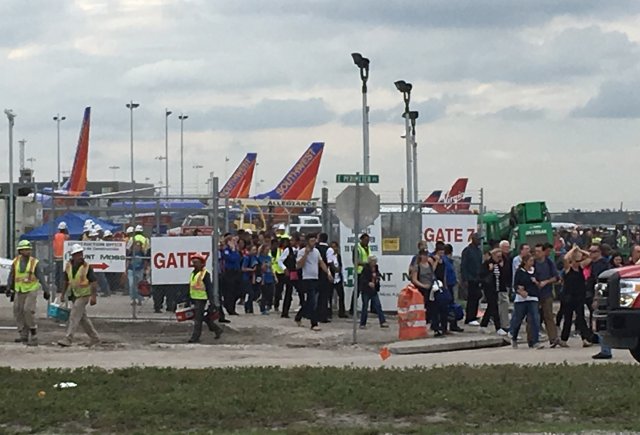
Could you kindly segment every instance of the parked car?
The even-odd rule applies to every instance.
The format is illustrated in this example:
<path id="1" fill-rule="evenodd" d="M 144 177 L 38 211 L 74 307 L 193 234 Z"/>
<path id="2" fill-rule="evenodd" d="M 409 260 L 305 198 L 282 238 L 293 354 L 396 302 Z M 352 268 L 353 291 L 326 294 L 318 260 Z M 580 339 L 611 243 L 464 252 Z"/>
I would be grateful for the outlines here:
<path id="1" fill-rule="evenodd" d="M 5 293 L 12 264 L 12 260 L 4 258 L 0 258 L 0 292 Z"/>

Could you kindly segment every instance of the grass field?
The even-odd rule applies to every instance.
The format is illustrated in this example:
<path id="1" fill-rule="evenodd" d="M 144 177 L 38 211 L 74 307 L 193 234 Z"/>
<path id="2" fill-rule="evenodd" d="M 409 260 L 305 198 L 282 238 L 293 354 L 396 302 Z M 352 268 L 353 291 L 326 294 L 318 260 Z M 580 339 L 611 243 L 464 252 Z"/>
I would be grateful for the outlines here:
<path id="1" fill-rule="evenodd" d="M 518 366 L 452 367 L 399 370 L 377 369 L 297 368 L 293 369 L 261 368 L 194 370 L 134 368 L 110 372 L 94 369 L 71 371 L 16 371 L 0 367 L 0 433 L 20 431 L 45 432 L 153 433 L 189 430 L 199 433 L 237 432 L 306 433 L 374 433 L 382 432 L 427 433 L 459 432 L 568 431 L 589 429 L 612 430 L 631 430 L 640 428 L 640 415 L 637 402 L 640 389 L 640 378 L 637 366 L 608 364 L 575 366 L 561 365 L 526 367 Z M 56 391 L 52 385 L 62 381 L 72 381 L 78 384 L 77 388 Z"/>

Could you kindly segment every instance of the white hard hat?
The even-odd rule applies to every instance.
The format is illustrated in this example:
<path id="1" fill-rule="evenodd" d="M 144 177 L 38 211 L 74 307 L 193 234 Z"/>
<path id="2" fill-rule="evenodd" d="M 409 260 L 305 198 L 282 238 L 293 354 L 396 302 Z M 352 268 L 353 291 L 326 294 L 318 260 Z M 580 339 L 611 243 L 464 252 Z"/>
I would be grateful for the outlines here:
<path id="1" fill-rule="evenodd" d="M 142 225 L 137 225 L 135 228 L 135 232 L 142 232 L 143 230 L 143 229 Z"/>
<path id="2" fill-rule="evenodd" d="M 277 229 L 280 230 L 286 230 L 286 228 L 285 224 L 282 223 L 278 225 Z"/>
<path id="3" fill-rule="evenodd" d="M 59 229 L 57 230 L 62 230 L 67 229 L 67 225 L 66 222 L 63 221 L 59 223 L 57 228 Z"/>
<path id="4" fill-rule="evenodd" d="M 94 227 L 95 230 L 98 231 L 102 231 L 102 227 L 98 224 L 97 223 Z"/>
<path id="5" fill-rule="evenodd" d="M 87 226 L 92 226 L 94 222 L 92 221 L 94 220 L 88 219 L 86 221 L 85 219 L 84 225 Z"/>
<path id="6" fill-rule="evenodd" d="M 129 234 L 134 232 L 134 228 L 133 226 L 129 226 L 126 230 L 126 234 Z"/>
<path id="7" fill-rule="evenodd" d="M 90 225 L 85 224 L 83 228 L 83 232 L 90 232 L 92 230 L 92 226 L 89 224 Z"/>
<path id="8" fill-rule="evenodd" d="M 244 229 L 245 233 L 249 234 L 253 234 L 253 231 L 250 229 L 245 229 L 245 231 Z"/>
<path id="9" fill-rule="evenodd" d="M 97 237 L 99 235 L 97 230 L 95 228 L 91 230 L 89 234 L 90 237 Z"/>
<path id="10" fill-rule="evenodd" d="M 81 252 L 83 252 L 83 247 L 79 244 L 73 244 L 71 250 L 71 255 Z"/>
<path id="11" fill-rule="evenodd" d="M 109 237 L 113 235 L 111 231 L 109 230 L 105 230 L 104 233 L 104 237 Z"/>

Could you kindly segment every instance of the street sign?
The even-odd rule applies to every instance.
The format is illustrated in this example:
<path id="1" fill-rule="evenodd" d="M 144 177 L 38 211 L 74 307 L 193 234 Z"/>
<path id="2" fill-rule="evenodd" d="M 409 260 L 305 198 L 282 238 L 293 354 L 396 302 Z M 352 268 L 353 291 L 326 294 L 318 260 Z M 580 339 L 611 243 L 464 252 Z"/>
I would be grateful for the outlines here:
<path id="1" fill-rule="evenodd" d="M 92 266 L 94 270 L 102 272 L 112 272 L 121 273 L 126 271 L 126 253 L 125 242 L 93 241 L 64 241 L 64 259 L 66 263 L 70 258 L 70 252 L 72 244 L 80 244 L 84 250 L 83 255 L 87 263 Z"/>
<path id="2" fill-rule="evenodd" d="M 379 215 L 380 202 L 378 196 L 366 186 L 349 186 L 340 193 L 336 199 L 336 213 L 341 222 L 349 228 L 353 230 L 363 229 L 372 224 Z M 356 211 L 356 204 L 360 205 Z M 359 220 L 356 223 L 356 214 Z M 359 193 L 359 199 L 355 198 Z"/>
<path id="3" fill-rule="evenodd" d="M 336 182 L 338 183 L 357 184 L 355 183 L 366 184 L 375 184 L 379 183 L 379 175 L 374 175 L 368 174 L 370 175 L 358 174 L 336 174 Z"/>

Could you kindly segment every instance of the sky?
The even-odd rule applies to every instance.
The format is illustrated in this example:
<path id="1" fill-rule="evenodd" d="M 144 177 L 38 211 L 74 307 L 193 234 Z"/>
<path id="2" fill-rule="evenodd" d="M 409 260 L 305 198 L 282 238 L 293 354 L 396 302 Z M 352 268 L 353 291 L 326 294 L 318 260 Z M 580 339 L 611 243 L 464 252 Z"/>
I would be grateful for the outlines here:
<path id="1" fill-rule="evenodd" d="M 405 179 L 403 101 L 393 82 L 400 79 L 413 83 L 411 109 L 420 111 L 416 127 L 420 197 L 436 189 L 447 190 L 457 177 L 468 176 L 475 201 L 482 187 L 488 209 L 504 210 L 521 201 L 546 200 L 552 210 L 613 208 L 640 209 L 640 200 L 634 189 L 640 149 L 640 2 L 587 0 L 243 0 L 3 0 L 0 4 L 0 71 L 0 102 L 17 114 L 14 135 L 27 141 L 25 157 L 32 157 L 36 180 L 56 179 L 56 113 L 67 117 L 61 125 L 62 169 L 70 169 L 84 106 L 92 106 L 89 180 L 130 179 L 129 112 L 125 104 L 132 100 L 141 105 L 134 113 L 135 179 L 157 183 L 164 179 L 164 162 L 154 158 L 164 155 L 165 107 L 174 112 L 169 118 L 170 189 L 179 191 L 180 113 L 190 116 L 184 121 L 185 191 L 205 193 L 204 181 L 212 170 L 224 182 L 247 151 L 259 153 L 252 193 L 271 190 L 310 143 L 321 140 L 326 144 L 315 192 L 325 184 L 334 198 L 344 186 L 335 183 L 335 174 L 362 171 L 361 83 L 350 53 L 360 52 L 371 61 L 369 85 L 371 172 L 380 175 L 380 184 L 374 188 L 384 202 L 398 201 Z M 7 119 L 0 123 L 0 136 L 7 138 Z"/>

